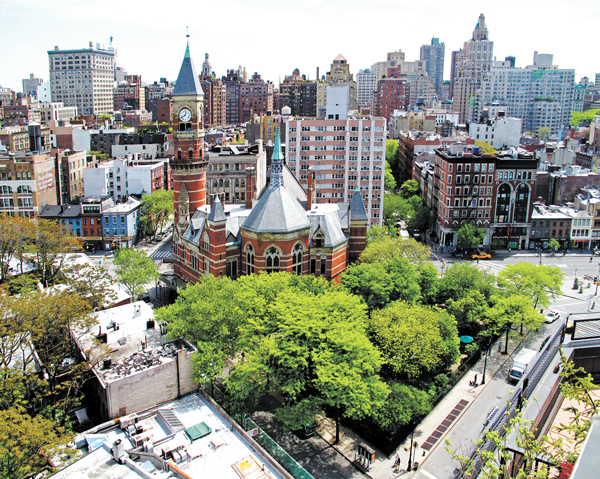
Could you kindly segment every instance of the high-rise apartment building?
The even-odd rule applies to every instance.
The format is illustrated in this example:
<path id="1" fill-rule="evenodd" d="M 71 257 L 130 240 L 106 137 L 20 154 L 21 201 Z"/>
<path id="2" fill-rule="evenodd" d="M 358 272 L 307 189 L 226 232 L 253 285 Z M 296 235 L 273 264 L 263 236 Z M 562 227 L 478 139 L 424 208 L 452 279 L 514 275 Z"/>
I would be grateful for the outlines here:
<path id="1" fill-rule="evenodd" d="M 442 97 L 443 76 L 444 70 L 445 48 L 445 44 L 439 42 L 439 38 L 433 37 L 430 45 L 422 45 L 420 51 L 420 60 L 425 61 L 427 74 L 433 81 L 438 98 Z"/>
<path id="2" fill-rule="evenodd" d="M 54 50 L 48 51 L 51 89 L 51 97 L 53 101 L 62 102 L 66 106 L 76 106 L 80 114 L 90 114 L 94 115 L 112 112 L 114 108 L 113 94 L 115 55 L 115 51 L 112 46 L 102 47 L 98 43 L 95 49 L 91 41 L 88 49 L 61 50 L 57 45 Z"/>
<path id="3" fill-rule="evenodd" d="M 387 53 L 387 58 L 386 63 L 385 70 L 382 74 L 387 74 L 387 72 L 390 68 L 394 68 L 398 67 L 405 62 L 405 53 L 400 50 L 399 51 L 391 52 Z"/>
<path id="4" fill-rule="evenodd" d="M 153 84 L 145 86 L 146 99 L 145 104 L 146 110 L 152 113 L 153 121 L 158 121 L 158 102 L 165 97 L 168 98 L 172 92 L 173 88 L 168 83 L 165 79 L 161 79 L 160 83 L 155 81 Z"/>
<path id="5" fill-rule="evenodd" d="M 345 57 L 340 53 L 333 61 L 331 65 L 330 70 L 325 76 L 325 82 L 317 82 L 317 116 L 325 109 L 327 104 L 327 93 L 329 85 L 348 86 L 350 95 L 350 109 L 358 109 L 357 94 L 357 85 L 353 78 L 353 74 L 351 74 L 349 65 Z"/>
<path id="6" fill-rule="evenodd" d="M 22 80 L 23 92 L 26 95 L 31 95 L 37 97 L 37 92 L 38 86 L 43 83 L 43 79 L 34 77 L 36 76 L 32 72 L 29 78 Z"/>
<path id="7" fill-rule="evenodd" d="M 373 95 L 377 90 L 377 86 L 378 80 L 377 75 L 368 68 L 364 70 L 361 69 L 356 76 L 357 80 L 357 100 L 358 106 L 368 107 L 372 106 L 372 101 Z"/>
<path id="8" fill-rule="evenodd" d="M 130 110 L 142 110 L 146 109 L 146 89 L 142 85 L 141 75 L 125 75 L 125 80 L 114 89 L 114 111 Z"/>
<path id="9" fill-rule="evenodd" d="M 537 132 L 540 127 L 549 127 L 551 134 L 556 134 L 562 129 L 568 127 L 571 112 L 574 108 L 574 83 L 575 71 L 571 69 L 559 69 L 556 65 L 552 65 L 553 59 L 552 54 L 539 54 L 535 51 L 533 64 L 523 68 L 511 68 L 508 61 L 497 61 L 482 83 L 479 94 L 474 103 L 476 111 L 480 111 L 491 106 L 496 103 L 500 103 L 503 107 L 507 116 L 522 119 L 522 127 L 523 131 Z"/>
<path id="10" fill-rule="evenodd" d="M 299 69 L 295 69 L 291 76 L 286 76 L 284 82 L 280 84 L 279 88 L 280 108 L 289 107 L 293 116 L 308 116 L 313 117 L 317 116 L 317 82 L 313 82 L 307 81 L 305 75 L 300 75 Z"/>
<path id="11" fill-rule="evenodd" d="M 378 81 L 377 96 L 376 94 L 377 101 L 375 105 L 375 114 L 386 119 L 386 121 L 390 121 L 395 110 L 407 110 L 410 93 L 410 86 L 405 78 L 385 78 Z"/>
<path id="12" fill-rule="evenodd" d="M 286 124 L 286 155 L 287 165 L 302 185 L 309 185 L 309 168 L 315 172 L 314 185 L 316 192 L 316 203 L 343 203 L 350 202 L 357 187 L 365 203 L 370 225 L 381 225 L 383 218 L 383 182 L 385 163 L 386 119 L 377 117 L 349 116 L 345 119 L 291 119 Z M 331 114 L 335 116 L 337 112 L 327 109 L 327 118 Z"/>
<path id="13" fill-rule="evenodd" d="M 253 118 L 255 114 L 262 115 L 272 114 L 273 108 L 273 84 L 268 81 L 264 81 L 256 71 L 247 83 L 242 84 L 240 92 L 241 110 L 242 122 L 246 122 Z"/>
<path id="14" fill-rule="evenodd" d="M 226 87 L 222 80 L 217 78 L 209 60 L 209 54 L 206 52 L 200 76 L 200 81 L 204 94 L 204 109 L 205 107 L 204 122 L 205 126 L 218 126 L 227 124 L 226 109 Z"/>
<path id="15" fill-rule="evenodd" d="M 226 115 L 226 123 L 232 125 L 236 125 L 242 122 L 241 99 L 241 87 L 244 82 L 242 74 L 240 70 L 230 69 L 232 70 L 227 70 L 227 75 L 222 77 L 222 80 L 226 90 L 226 101 L 225 105 Z"/>
<path id="16" fill-rule="evenodd" d="M 385 73 L 386 75 L 387 69 L 387 62 L 385 61 L 380 61 L 382 62 L 377 62 L 371 65 L 371 71 L 376 77 L 377 81 L 382 78 Z"/>
<path id="17" fill-rule="evenodd" d="M 453 111 L 459 112 L 459 122 L 465 122 L 470 119 L 469 113 L 470 101 L 475 94 L 487 72 L 491 69 L 493 60 L 493 42 L 489 40 L 489 35 L 488 30 L 485 24 L 485 18 L 484 14 L 480 14 L 477 24 L 473 32 L 472 39 L 464 43 L 464 57 L 454 85 L 453 98 Z"/>

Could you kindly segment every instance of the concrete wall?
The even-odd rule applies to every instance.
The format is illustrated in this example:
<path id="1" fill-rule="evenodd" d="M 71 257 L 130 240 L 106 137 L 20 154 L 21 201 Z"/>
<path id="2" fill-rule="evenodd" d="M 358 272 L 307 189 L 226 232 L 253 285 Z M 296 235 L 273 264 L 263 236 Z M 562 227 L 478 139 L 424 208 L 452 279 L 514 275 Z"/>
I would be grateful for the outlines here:
<path id="1" fill-rule="evenodd" d="M 152 167 L 141 167 L 133 167 L 127 168 L 127 179 L 128 185 L 122 194 L 126 192 L 129 194 L 141 194 L 144 189 L 147 195 L 152 193 L 152 183 L 151 179 L 152 175 Z"/>
<path id="2" fill-rule="evenodd" d="M 91 150 L 91 136 L 88 130 L 77 129 L 73 129 L 72 133 L 73 137 L 73 149 L 77 151 L 81 150 L 85 150 L 86 152 Z"/>
<path id="3" fill-rule="evenodd" d="M 144 154 L 148 157 L 155 158 L 157 157 L 160 151 L 161 145 L 157 144 L 131 144 L 129 145 L 112 145 L 112 156 L 116 158 L 125 158 L 129 154 Z"/>
<path id="4" fill-rule="evenodd" d="M 124 414 L 128 414 L 146 409 L 177 398 L 195 391 L 197 386 L 191 379 L 192 370 L 191 353 L 185 350 L 181 351 L 169 361 L 157 366 L 152 367 L 140 372 L 109 383 L 105 390 L 105 400 L 108 410 L 108 419 L 117 418 Z M 178 361 L 179 363 L 179 376 L 178 373 Z"/>

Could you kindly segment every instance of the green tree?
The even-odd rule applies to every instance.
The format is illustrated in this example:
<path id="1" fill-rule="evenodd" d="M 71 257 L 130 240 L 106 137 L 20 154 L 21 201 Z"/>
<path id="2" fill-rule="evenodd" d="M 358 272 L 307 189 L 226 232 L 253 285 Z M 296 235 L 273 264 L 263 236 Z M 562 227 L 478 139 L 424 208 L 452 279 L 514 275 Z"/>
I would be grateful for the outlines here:
<path id="1" fill-rule="evenodd" d="M 73 253 L 81 250 L 82 239 L 77 237 L 63 225 L 54 221 L 37 218 L 35 222 L 34 232 L 34 240 L 25 247 L 26 251 L 34 254 L 36 263 L 41 277 L 42 284 L 47 285 L 52 284 L 64 265 L 68 263 L 69 258 L 68 253 Z"/>
<path id="2" fill-rule="evenodd" d="M 542 126 L 538 128 L 537 135 L 540 140 L 544 141 L 548 140 L 547 139 L 550 135 L 550 130 L 548 127 Z"/>
<path id="3" fill-rule="evenodd" d="M 557 251 L 560 247 L 560 243 L 554 238 L 551 238 L 548 242 L 548 246 L 553 252 Z"/>
<path id="4" fill-rule="evenodd" d="M 388 262 L 398 257 L 403 257 L 408 259 L 412 262 L 420 262 L 428 259 L 431 253 L 428 248 L 411 238 L 407 239 L 399 237 L 384 237 L 379 240 L 371 242 L 360 255 L 359 260 L 360 263 Z"/>
<path id="5" fill-rule="evenodd" d="M 406 181 L 401 185 L 400 190 L 400 194 L 403 199 L 408 199 L 414 196 L 418 196 L 420 190 L 419 185 L 417 181 L 412 179 Z"/>
<path id="6" fill-rule="evenodd" d="M 496 303 L 492 312 L 488 329 L 499 332 L 504 331 L 506 337 L 504 342 L 506 354 L 508 350 L 508 339 L 510 334 L 516 325 L 520 325 L 520 333 L 522 334 L 524 328 L 537 329 L 544 323 L 544 317 L 532 306 L 530 301 L 526 296 L 518 295 L 500 295 L 496 296 Z"/>
<path id="7" fill-rule="evenodd" d="M 505 291 L 507 295 L 521 295 L 527 298 L 535 309 L 540 308 L 548 308 L 552 300 L 558 297 L 561 293 L 561 288 L 564 274 L 556 267 L 537 265 L 522 262 L 515 264 L 509 265 L 498 274 L 498 285 Z"/>
<path id="8" fill-rule="evenodd" d="M 413 212 L 408 222 L 408 228 L 412 231 L 419 231 L 423 238 L 427 231 L 431 226 L 435 219 L 430 210 L 420 197 L 416 196 L 412 196 L 408 201 L 412 207 Z"/>
<path id="9" fill-rule="evenodd" d="M 392 301 L 400 299 L 412 304 L 420 299 L 420 289 L 418 269 L 406 259 L 398 257 L 388 262 L 366 263 L 350 266 L 342 276 L 342 283 L 350 292 L 363 298 L 370 310 L 382 308 Z"/>
<path id="10" fill-rule="evenodd" d="M 386 193 L 384 197 L 383 216 L 385 225 L 392 230 L 396 228 L 396 223 L 401 220 L 407 222 L 409 217 L 414 216 L 414 211 L 412 206 L 409 201 L 396 194 L 390 193 Z"/>
<path id="11" fill-rule="evenodd" d="M 164 227 L 174 213 L 174 205 L 173 198 L 174 192 L 171 190 L 155 190 L 152 194 L 143 196 L 141 202 L 141 215 L 140 219 L 144 225 L 145 233 L 155 237 L 158 232 L 163 230 Z"/>
<path id="12" fill-rule="evenodd" d="M 367 232 L 367 244 L 381 240 L 383 238 L 392 236 L 392 231 L 396 230 L 391 230 L 384 224 L 383 226 L 373 225 Z"/>
<path id="13" fill-rule="evenodd" d="M 582 125 L 582 121 L 589 125 L 591 121 L 593 121 L 594 117 L 600 115 L 600 109 L 594 109 L 583 112 L 572 111 L 571 116 L 570 125 L 573 126 L 578 127 Z"/>
<path id="14" fill-rule="evenodd" d="M 457 263 L 445 270 L 444 277 L 439 280 L 438 285 L 438 303 L 445 303 L 450 299 L 457 301 L 469 295 L 471 291 L 478 291 L 483 295 L 486 301 L 490 302 L 491 297 L 496 293 L 496 277 L 486 271 L 478 269 L 476 265 L 469 263 Z"/>
<path id="15" fill-rule="evenodd" d="M 386 161 L 390 166 L 393 176 L 397 184 L 400 177 L 399 152 L 399 144 L 398 140 L 388 139 L 386 142 Z"/>
<path id="16" fill-rule="evenodd" d="M 479 146 L 484 154 L 495 154 L 499 152 L 488 143 L 483 141 L 475 141 L 475 146 Z"/>
<path id="17" fill-rule="evenodd" d="M 47 458 L 58 452 L 59 448 L 66 445 L 71 439 L 63 428 L 56 428 L 55 423 L 40 416 L 32 417 L 25 413 L 14 409 L 0 411 L 0 476 L 6 478 L 19 478 L 40 472 L 49 466 Z"/>
<path id="18" fill-rule="evenodd" d="M 390 192 L 394 191 L 397 185 L 396 181 L 393 174 L 390 164 L 386 161 L 385 171 L 384 186 L 385 190 Z"/>
<path id="19" fill-rule="evenodd" d="M 422 262 L 415 264 L 419 275 L 418 277 L 421 293 L 421 299 L 423 303 L 431 305 L 435 303 L 437 295 L 439 276 L 438 270 L 436 266 L 430 262 Z"/>
<path id="20" fill-rule="evenodd" d="M 373 419 L 386 434 L 394 435 L 414 419 L 427 415 L 432 409 L 431 399 L 428 393 L 411 386 L 397 382 L 392 382 L 388 384 L 390 388 L 390 393 L 383 406 L 374 412 Z"/>
<path id="21" fill-rule="evenodd" d="M 437 368 L 451 366 L 460 356 L 458 335 L 454 318 L 446 312 L 436 308 L 419 305 L 411 305 L 402 301 L 398 301 L 381 310 L 373 311 L 369 322 L 369 330 L 373 341 L 381 353 L 387 366 L 392 374 L 413 379 L 427 373 L 433 373 Z"/>
<path id="22" fill-rule="evenodd" d="M 471 334 L 475 335 L 479 333 L 489 316 L 489 311 L 490 307 L 485 297 L 480 291 L 474 290 L 469 290 L 466 295 L 456 300 L 449 298 L 447 302 L 447 311 L 454 316 L 457 322 L 458 331 L 462 334 Z"/>
<path id="23" fill-rule="evenodd" d="M 256 404 L 260 396 L 268 390 L 274 390 L 287 399 L 286 404 L 277 411 L 277 416 L 287 427 L 294 429 L 313 420 L 326 407 L 334 411 L 336 422 L 336 441 L 339 441 L 339 419 L 344 416 L 358 419 L 369 415 L 384 403 L 389 390 L 377 374 L 381 364 L 380 356 L 368 340 L 364 330 L 366 318 L 365 309 L 358 298 L 341 291 L 334 291 L 312 296 L 304 292 L 289 290 L 280 293 L 269 307 L 269 312 L 275 321 L 269 323 L 274 328 L 272 334 L 252 337 L 253 346 L 236 365 L 227 379 L 227 388 L 235 408 Z"/>
<path id="24" fill-rule="evenodd" d="M 4 214 L 0 214 L 0 282 L 6 281 L 9 270 L 9 263 L 18 256 L 22 257 L 26 244 L 34 238 L 34 224 L 31 219 L 19 216 L 12 216 Z"/>
<path id="25" fill-rule="evenodd" d="M 460 248 L 468 250 L 479 247 L 482 243 L 486 235 L 486 230 L 482 228 L 477 227 L 473 221 L 468 223 L 463 223 L 457 233 L 457 243 Z"/>
<path id="26" fill-rule="evenodd" d="M 118 249 L 114 262 L 117 279 L 125 288 L 133 300 L 134 300 L 146 290 L 145 286 L 155 280 L 159 277 L 159 273 L 153 261 L 147 255 L 145 251 L 126 248 Z"/>

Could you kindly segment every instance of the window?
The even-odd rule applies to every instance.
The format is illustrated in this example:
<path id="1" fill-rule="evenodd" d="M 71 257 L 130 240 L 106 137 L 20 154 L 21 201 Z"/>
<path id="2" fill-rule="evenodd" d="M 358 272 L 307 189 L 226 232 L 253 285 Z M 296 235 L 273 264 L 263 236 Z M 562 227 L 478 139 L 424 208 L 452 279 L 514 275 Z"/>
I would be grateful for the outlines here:
<path id="1" fill-rule="evenodd" d="M 294 248 L 292 254 L 293 260 L 293 264 L 292 271 L 298 275 L 302 275 L 303 269 L 303 252 L 304 248 L 301 243 L 297 243 Z"/>
<path id="2" fill-rule="evenodd" d="M 280 263 L 280 251 L 274 246 L 272 246 L 267 249 L 265 256 L 266 256 L 266 269 L 267 273 L 279 271 Z"/>
<path id="3" fill-rule="evenodd" d="M 202 246 L 205 251 L 209 252 L 209 238 L 207 233 L 205 232 L 202 239 Z"/>
<path id="4" fill-rule="evenodd" d="M 254 252 L 253 248 L 251 244 L 248 244 L 246 248 L 246 274 L 249 275 L 254 273 Z"/>
<path id="5" fill-rule="evenodd" d="M 321 276 L 325 276 L 326 274 L 326 257 L 322 256 L 324 257 L 321 257 L 320 266 L 320 274 Z"/>

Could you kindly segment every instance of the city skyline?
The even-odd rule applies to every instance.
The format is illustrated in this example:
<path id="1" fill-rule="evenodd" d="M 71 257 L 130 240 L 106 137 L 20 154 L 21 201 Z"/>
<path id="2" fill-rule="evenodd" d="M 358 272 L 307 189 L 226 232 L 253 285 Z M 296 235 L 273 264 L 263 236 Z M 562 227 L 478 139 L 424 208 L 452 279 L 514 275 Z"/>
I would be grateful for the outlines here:
<path id="1" fill-rule="evenodd" d="M 62 0 L 60 9 L 39 0 L 24 0 L 17 3 L 0 0 L 0 15 L 5 20 L 1 38 L 13 47 L 3 52 L 3 71 L 0 77 L 0 85 L 20 92 L 22 79 L 32 74 L 45 80 L 49 79 L 48 52 L 56 45 L 63 49 L 85 48 L 90 41 L 108 44 L 112 35 L 120 64 L 129 74 L 140 74 L 144 82 L 151 83 L 164 77 L 173 82 L 178 72 L 181 53 L 185 48 L 186 26 L 189 26 L 191 55 L 198 69 L 208 52 L 214 70 L 218 77 L 226 74 L 227 69 L 245 67 L 249 76 L 255 72 L 276 84 L 295 68 L 315 80 L 317 67 L 321 76 L 327 72 L 333 59 L 340 53 L 346 57 L 353 74 L 385 59 L 387 52 L 402 49 L 408 62 L 419 59 L 419 48 L 437 36 L 446 46 L 444 79 L 449 80 L 451 52 L 460 48 L 470 37 L 480 13 L 484 13 L 497 60 L 509 55 L 515 56 L 517 68 L 532 64 L 534 51 L 554 54 L 554 64 L 576 70 L 576 81 L 586 75 L 592 80 L 600 67 L 591 62 L 585 48 L 574 48 L 547 26 L 558 25 L 554 8 L 565 8 L 557 2 L 547 2 L 542 13 L 536 7 L 508 1 L 501 7 L 468 1 L 460 10 L 445 3 L 440 7 L 436 2 L 414 3 L 374 0 L 367 9 L 359 1 L 333 2 L 314 0 L 291 6 L 268 0 L 251 5 L 235 0 L 209 5 L 188 5 L 170 10 L 157 2 L 146 2 L 144 11 L 133 5 L 112 0 L 83 5 L 73 0 Z M 579 30 L 591 29 L 600 7 L 591 6 L 583 16 L 575 8 L 561 13 L 560 25 L 579 23 Z M 332 28 L 326 28 L 321 18 L 331 18 Z M 211 15 L 220 20 L 212 22 L 203 18 Z M 522 14 L 513 19 L 515 9 Z M 361 19 L 363 27 L 353 23 Z M 249 29 L 248 25 L 257 26 L 256 31 Z M 368 32 L 374 27 L 376 34 Z"/>

